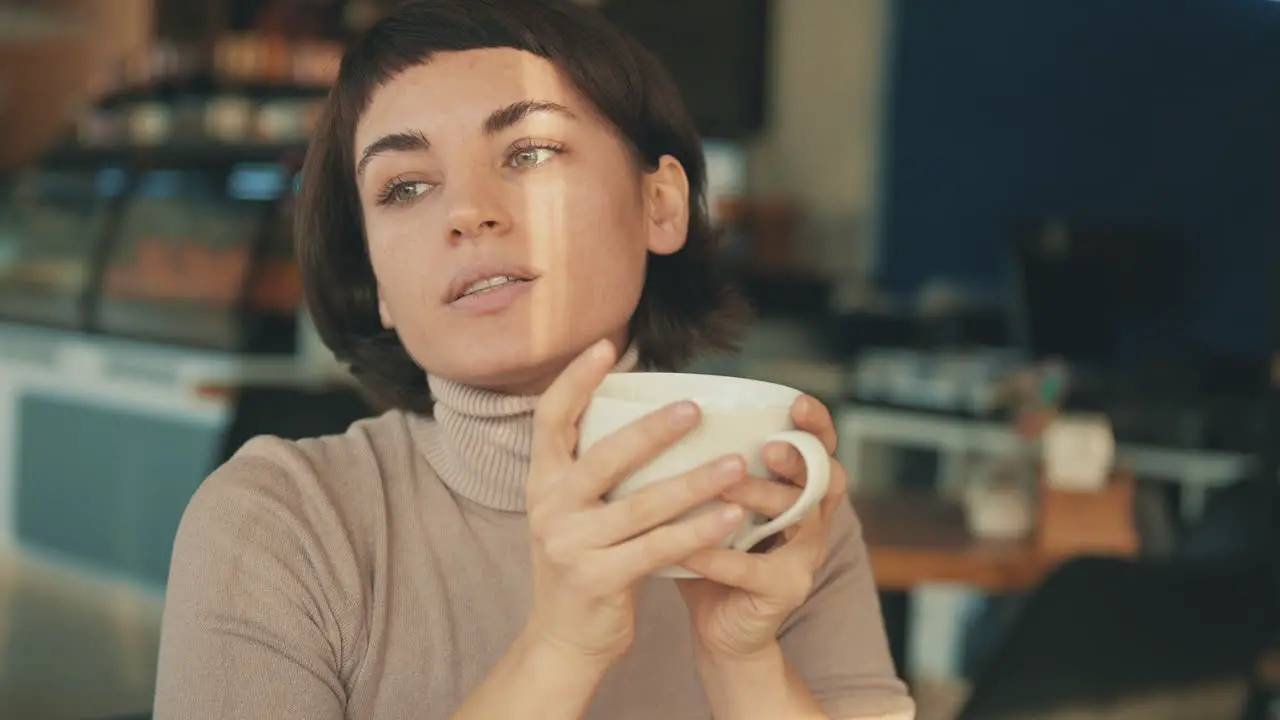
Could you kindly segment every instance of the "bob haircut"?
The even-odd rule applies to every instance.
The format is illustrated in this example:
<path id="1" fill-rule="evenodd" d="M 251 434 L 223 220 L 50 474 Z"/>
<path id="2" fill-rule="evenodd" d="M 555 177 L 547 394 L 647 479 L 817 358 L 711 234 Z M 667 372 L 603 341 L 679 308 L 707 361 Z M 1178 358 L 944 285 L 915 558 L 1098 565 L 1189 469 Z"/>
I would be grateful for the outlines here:
<path id="1" fill-rule="evenodd" d="M 407 0 L 371 28 L 342 58 L 337 81 L 324 104 L 304 164 L 295 220 L 295 245 L 308 309 L 322 339 L 380 405 L 430 415 L 432 404 L 424 371 L 412 359 L 394 331 L 383 328 L 379 320 L 376 282 L 367 250 L 362 211 L 355 182 L 355 128 L 376 89 L 406 69 L 430 61 L 434 53 L 489 48 L 513 48 L 544 57 L 616 127 L 635 155 L 638 167 L 654 170 L 663 155 L 672 155 L 683 165 L 690 185 L 690 215 L 686 244 L 673 255 L 650 254 L 642 294 L 629 328 L 643 367 L 674 371 L 705 352 L 735 350 L 748 313 L 743 297 L 720 275 L 715 261 L 716 245 L 705 202 L 706 171 L 701 140 L 673 81 L 656 57 L 593 11 L 561 0 Z"/>

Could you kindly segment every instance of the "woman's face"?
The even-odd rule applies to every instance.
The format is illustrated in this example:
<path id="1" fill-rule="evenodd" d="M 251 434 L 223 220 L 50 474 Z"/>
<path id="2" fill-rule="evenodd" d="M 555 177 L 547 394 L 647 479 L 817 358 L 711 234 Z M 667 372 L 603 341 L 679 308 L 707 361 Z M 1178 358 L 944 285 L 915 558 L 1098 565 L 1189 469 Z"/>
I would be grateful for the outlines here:
<path id="1" fill-rule="evenodd" d="M 429 373 L 472 385 L 522 393 L 540 393 L 571 358 L 605 336 L 623 344 L 643 286 L 647 253 L 673 253 L 684 244 L 688 219 L 688 187 L 682 167 L 667 156 L 653 172 L 642 172 L 620 134 L 545 59 L 513 49 L 488 49 L 436 54 L 428 63 L 408 69 L 376 90 L 355 132 L 357 181 L 383 325 L 396 331 L 411 356 Z"/>

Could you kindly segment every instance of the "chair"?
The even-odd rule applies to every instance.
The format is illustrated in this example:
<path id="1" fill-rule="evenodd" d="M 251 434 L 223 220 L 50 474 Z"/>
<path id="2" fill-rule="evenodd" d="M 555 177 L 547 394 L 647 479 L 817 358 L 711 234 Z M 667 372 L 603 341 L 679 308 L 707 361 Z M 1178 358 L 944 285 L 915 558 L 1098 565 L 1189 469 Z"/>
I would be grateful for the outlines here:
<path id="1" fill-rule="evenodd" d="M 1029 596 L 996 649 L 976 673 L 973 692 L 959 717 L 964 720 L 1044 717 L 1053 712 L 1070 710 L 1098 718 L 1125 699 L 1148 697 L 1222 681 L 1248 682 L 1258 657 L 1277 629 L 1277 591 L 1268 565 L 1250 559 L 1239 562 L 1190 565 L 1084 557 L 1062 565 Z"/>
<path id="2" fill-rule="evenodd" d="M 1274 581 L 1280 586 L 1280 266 L 1278 266 L 1274 307 L 1272 312 L 1274 349 L 1269 404 L 1270 438 L 1264 451 L 1261 475 L 1261 482 L 1265 492 L 1260 499 L 1265 525 L 1264 539 L 1269 552 L 1268 557 Z M 1274 634 L 1257 671 L 1250 692 L 1249 702 L 1243 720 L 1263 720 L 1276 717 L 1277 709 L 1280 705 L 1280 678 L 1276 675 L 1280 667 L 1280 634 Z M 1280 616 L 1280 605 L 1274 611 Z"/>
<path id="3" fill-rule="evenodd" d="M 355 421 L 375 415 L 373 407 L 355 387 L 343 385 L 332 385 L 319 388 L 308 388 L 289 386 L 251 385 L 237 390 L 232 419 L 225 433 L 220 462 L 230 458 L 245 442 L 259 435 L 271 435 L 293 440 L 343 432 Z"/>
<path id="4" fill-rule="evenodd" d="M 1269 439 L 1259 455 L 1263 461 L 1257 477 L 1221 492 L 1207 509 L 1201 527 L 1192 529 L 1180 557 L 1164 562 L 1087 558 L 1065 563 L 1029 596 L 995 649 L 975 675 L 973 692 L 959 720 L 1041 717 L 1067 708 L 1101 718 L 1121 700 L 1186 691 L 1224 681 L 1250 687 L 1242 707 L 1218 708 L 1212 716 L 1263 720 L 1278 691 L 1259 671 L 1259 660 L 1280 650 L 1280 480 L 1280 392 L 1272 392 Z M 1222 533 L 1226 525 L 1237 525 L 1236 532 Z M 1166 708 L 1157 716 L 1173 720 Z"/>

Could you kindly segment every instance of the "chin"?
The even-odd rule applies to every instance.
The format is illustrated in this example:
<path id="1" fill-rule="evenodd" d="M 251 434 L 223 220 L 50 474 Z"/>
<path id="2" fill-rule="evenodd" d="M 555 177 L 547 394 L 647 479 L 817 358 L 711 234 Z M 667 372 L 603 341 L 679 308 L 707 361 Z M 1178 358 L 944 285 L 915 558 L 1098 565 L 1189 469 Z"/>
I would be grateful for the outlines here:
<path id="1" fill-rule="evenodd" d="M 469 386 L 522 395 L 541 394 L 574 358 L 596 341 L 608 337 L 619 343 L 626 343 L 629 322 L 635 306 L 614 295 L 615 306 L 598 305 L 593 313 L 569 313 L 566 306 L 553 311 L 541 303 L 518 303 L 504 312 L 482 317 L 448 315 L 432 318 L 436 321 L 421 327 L 424 332 L 415 338 L 419 342 L 406 344 L 414 358 L 427 373 Z"/>
<path id="2" fill-rule="evenodd" d="M 594 341 L 588 338 L 579 344 L 566 337 L 562 342 L 552 342 L 550 338 L 538 338 L 538 343 L 527 333 L 488 333 L 483 337 L 462 338 L 456 336 L 447 347 L 440 347 L 431 353 L 431 362 L 419 362 L 428 373 L 466 385 L 520 395 L 540 394 L 550 385 L 568 363 Z"/>

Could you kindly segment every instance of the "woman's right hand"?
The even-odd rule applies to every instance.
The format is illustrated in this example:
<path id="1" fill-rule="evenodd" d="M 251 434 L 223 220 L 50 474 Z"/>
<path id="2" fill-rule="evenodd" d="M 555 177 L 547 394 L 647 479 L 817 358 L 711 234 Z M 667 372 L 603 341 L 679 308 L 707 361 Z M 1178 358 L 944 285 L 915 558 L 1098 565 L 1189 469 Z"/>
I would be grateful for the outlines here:
<path id="1" fill-rule="evenodd" d="M 712 500 L 746 476 L 743 459 L 733 455 L 652 485 L 607 505 L 601 496 L 693 429 L 699 422 L 698 408 L 691 403 L 678 403 L 653 413 L 601 440 L 580 457 L 574 457 L 578 438 L 577 424 L 593 393 L 617 360 L 612 344 L 601 341 L 574 360 L 540 399 L 535 415 L 535 432 L 531 469 L 525 492 L 533 555 L 533 601 L 526 632 L 533 641 L 548 644 L 587 659 L 608 664 L 627 651 L 635 635 L 634 584 L 662 566 L 676 564 L 696 552 L 720 543 L 742 524 L 743 509 L 731 506 L 665 525 L 704 501 Z"/>

